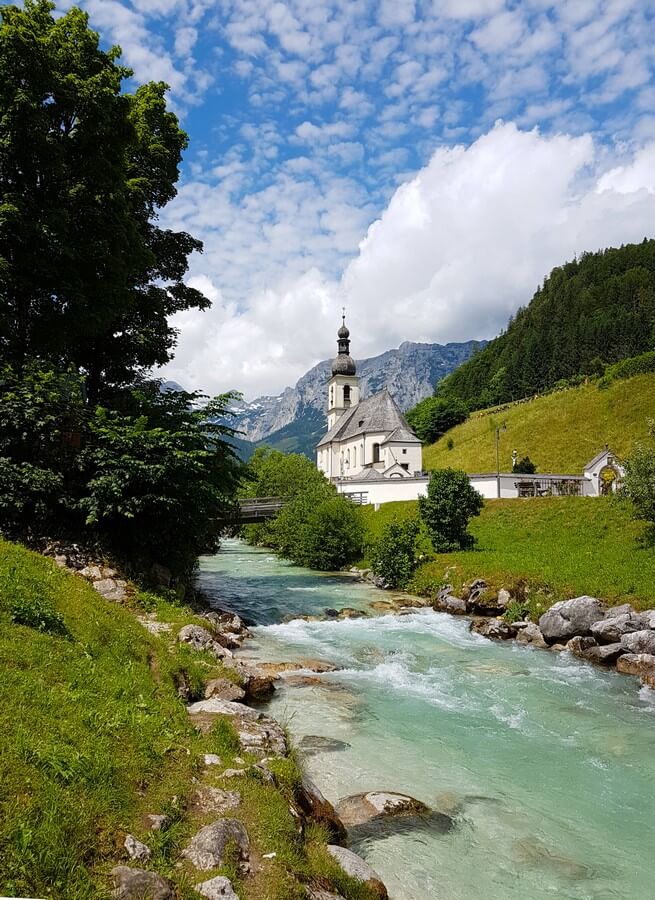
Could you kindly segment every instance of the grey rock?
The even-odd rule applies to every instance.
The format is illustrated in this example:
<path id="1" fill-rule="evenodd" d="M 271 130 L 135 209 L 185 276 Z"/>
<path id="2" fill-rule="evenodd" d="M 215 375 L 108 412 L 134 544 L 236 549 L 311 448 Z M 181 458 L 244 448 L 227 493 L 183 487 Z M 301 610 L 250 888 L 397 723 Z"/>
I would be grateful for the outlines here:
<path id="1" fill-rule="evenodd" d="M 126 581 L 118 581 L 112 578 L 103 578 L 92 582 L 93 588 L 106 599 L 115 601 L 119 601 L 126 598 L 126 594 L 125 587 Z"/>
<path id="2" fill-rule="evenodd" d="M 243 722 L 238 731 L 239 739 L 243 750 L 258 755 L 271 755 L 277 757 L 286 756 L 287 752 L 286 738 L 281 727 L 274 719 L 262 716 L 259 721 L 254 721 Z"/>
<path id="3" fill-rule="evenodd" d="M 152 855 L 150 848 L 146 845 L 139 841 L 129 833 L 125 838 L 124 845 L 125 849 L 129 857 L 133 860 L 139 862 L 148 862 Z"/>
<path id="4" fill-rule="evenodd" d="M 366 885 L 373 894 L 381 900 L 388 900 L 388 892 L 378 874 L 360 857 L 348 849 L 333 845 L 328 845 L 327 850 L 347 875 L 359 882 Z"/>
<path id="5" fill-rule="evenodd" d="M 507 640 L 516 637 L 519 630 L 518 623 L 507 623 L 500 619 L 493 619 L 475 620 L 471 622 L 470 630 L 483 636 L 493 640 Z"/>
<path id="6" fill-rule="evenodd" d="M 230 778 L 241 777 L 245 775 L 245 769 L 239 769 L 227 768 L 221 775 L 222 778 Z"/>
<path id="7" fill-rule="evenodd" d="M 591 648 L 597 645 L 596 639 L 588 635 L 589 636 L 581 636 L 577 635 L 569 640 L 566 645 L 566 649 L 575 655 L 582 657 L 585 652 Z"/>
<path id="8" fill-rule="evenodd" d="M 211 679 L 206 685 L 204 695 L 206 699 L 214 697 L 224 700 L 235 702 L 243 700 L 246 695 L 244 690 L 238 685 L 224 678 Z"/>
<path id="9" fill-rule="evenodd" d="M 551 643 L 561 642 L 577 635 L 589 635 L 593 624 L 604 617 L 605 609 L 600 601 L 596 598 L 588 596 L 582 596 L 573 599 L 556 603 L 545 613 L 540 617 L 539 626 L 546 642 Z"/>
<path id="10" fill-rule="evenodd" d="M 79 570 L 79 574 L 88 579 L 94 581 L 102 579 L 102 574 L 100 566 L 96 565 L 89 565 Z"/>
<path id="11" fill-rule="evenodd" d="M 607 610 L 605 617 L 608 619 L 616 617 L 620 615 L 635 615 L 636 613 L 633 607 L 628 603 L 620 605 L 611 607 Z"/>
<path id="12" fill-rule="evenodd" d="M 110 873 L 113 884 L 112 897 L 116 900 L 174 900 L 173 886 L 170 881 L 155 873 L 125 866 L 119 866 L 112 869 Z"/>
<path id="13" fill-rule="evenodd" d="M 614 663 L 621 655 L 625 653 L 625 649 L 619 641 L 615 643 L 595 646 L 590 647 L 581 653 L 582 658 L 594 663 L 608 665 Z"/>
<path id="14" fill-rule="evenodd" d="M 518 631 L 516 637 L 517 641 L 524 643 L 527 643 L 535 647 L 544 648 L 548 646 L 538 625 L 532 622 L 529 622 Z"/>
<path id="15" fill-rule="evenodd" d="M 269 697 L 274 691 L 274 684 L 277 679 L 277 676 L 255 666 L 249 665 L 236 661 L 234 668 L 238 673 L 241 678 L 243 687 L 248 698 L 259 700 Z"/>
<path id="16" fill-rule="evenodd" d="M 235 892 L 229 879 L 223 876 L 216 877 L 196 885 L 195 890 L 208 900 L 238 900 L 238 896 Z"/>
<path id="17" fill-rule="evenodd" d="M 435 601 L 433 608 L 440 611 L 448 612 L 455 615 L 462 615 L 466 613 L 467 609 L 466 601 L 453 595 L 449 595 Z"/>
<path id="18" fill-rule="evenodd" d="M 149 825 L 151 831 L 156 831 L 165 830 L 168 826 L 170 824 L 168 816 L 157 814 L 150 814 L 145 818 L 147 818 Z"/>
<path id="19" fill-rule="evenodd" d="M 502 588 L 498 591 L 497 598 L 497 603 L 500 608 L 505 610 L 512 600 L 511 594 L 507 589 Z"/>
<path id="20" fill-rule="evenodd" d="M 203 759 L 205 767 L 206 766 L 221 765 L 222 763 L 221 757 L 216 754 L 212 753 L 208 753 L 204 755 Z"/>
<path id="21" fill-rule="evenodd" d="M 625 634 L 620 639 L 625 651 L 634 654 L 648 654 L 655 655 L 655 632 L 649 629 L 645 629 Z"/>
<path id="22" fill-rule="evenodd" d="M 195 799 L 195 804 L 201 811 L 209 813 L 217 813 L 222 814 L 237 808 L 241 803 L 241 794 L 237 791 L 227 791 L 210 786 L 204 786 L 196 792 Z"/>
<path id="23" fill-rule="evenodd" d="M 655 655 L 642 653 L 636 654 L 629 653 L 620 657 L 617 661 L 617 670 L 623 673 L 638 676 L 642 676 L 646 674 L 655 674 Z"/>
<path id="24" fill-rule="evenodd" d="M 646 624 L 643 618 L 632 611 L 631 613 L 624 613 L 613 616 L 606 615 L 604 619 L 594 623 L 591 627 L 591 634 L 602 644 L 609 644 L 617 642 L 621 640 L 622 635 L 645 629 Z"/>
<path id="25" fill-rule="evenodd" d="M 262 713 L 243 704 L 223 700 L 213 697 L 209 699 L 196 702 L 187 706 L 187 710 L 190 715 L 207 714 L 225 715 L 237 717 L 247 720 L 254 721 L 262 717 Z"/>
<path id="26" fill-rule="evenodd" d="M 157 621 L 155 614 L 149 614 L 144 616 L 137 616 L 137 619 L 144 628 L 152 634 L 158 635 L 169 633 L 173 626 L 169 623 Z"/>
<path id="27" fill-rule="evenodd" d="M 231 651 L 220 644 L 216 641 L 209 631 L 200 626 L 192 624 L 188 624 L 180 629 L 177 638 L 178 642 L 187 644 L 193 649 L 199 651 L 207 651 L 213 654 L 216 658 L 223 659 L 228 659 L 232 657 Z"/>
<path id="28" fill-rule="evenodd" d="M 340 842 L 346 839 L 346 830 L 342 821 L 332 805 L 323 795 L 318 787 L 307 774 L 303 773 L 302 780 L 296 795 L 300 811 L 305 818 L 318 822 L 326 827 L 334 839 Z"/>
<path id="29" fill-rule="evenodd" d="M 305 735 L 299 741 L 298 746 L 304 755 L 311 755 L 328 752 L 336 752 L 348 749 L 351 745 L 341 740 L 318 735 Z"/>
<path id="30" fill-rule="evenodd" d="M 236 845 L 239 859 L 243 862 L 247 862 L 250 848 L 248 835 L 245 828 L 241 822 L 235 819 L 224 818 L 204 827 L 194 836 L 187 847 L 182 851 L 182 855 L 192 863 L 199 870 L 209 870 L 223 865 L 226 861 L 225 852 L 228 845 Z"/>
<path id="31" fill-rule="evenodd" d="M 645 624 L 645 627 L 655 631 L 655 610 L 650 609 L 640 613 L 640 615 Z"/>
<path id="32" fill-rule="evenodd" d="M 59 554 L 54 556 L 54 560 L 57 566 L 61 568 L 67 567 L 68 563 L 68 557 L 64 554 Z"/>

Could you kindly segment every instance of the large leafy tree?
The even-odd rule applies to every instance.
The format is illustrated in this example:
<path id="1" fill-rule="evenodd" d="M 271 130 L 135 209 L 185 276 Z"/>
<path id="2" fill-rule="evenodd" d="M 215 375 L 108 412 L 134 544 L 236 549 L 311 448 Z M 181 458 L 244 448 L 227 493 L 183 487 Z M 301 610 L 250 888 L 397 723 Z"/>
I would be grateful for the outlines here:
<path id="1" fill-rule="evenodd" d="M 474 538 L 468 531 L 468 525 L 471 518 L 479 515 L 484 505 L 483 497 L 471 486 L 469 478 L 465 472 L 450 468 L 432 471 L 425 496 L 419 497 L 419 513 L 429 533 L 435 550 L 442 552 L 471 548 L 474 543 Z"/>
<path id="2" fill-rule="evenodd" d="M 167 318 L 176 311 L 209 305 L 202 294 L 183 283 L 189 254 L 202 245 L 186 233 L 169 232 L 157 225 L 157 211 L 175 196 L 180 158 L 188 139 L 166 107 L 164 83 L 148 83 L 131 94 L 121 90 L 131 71 L 118 63 L 119 48 L 103 51 L 83 12 L 75 8 L 56 19 L 49 0 L 26 0 L 25 7 L 0 7 L 0 352 L 6 361 L 21 368 L 30 357 L 45 359 L 59 367 L 72 365 L 86 376 L 86 389 L 91 400 L 134 380 L 135 375 L 170 358 L 176 335 Z"/>

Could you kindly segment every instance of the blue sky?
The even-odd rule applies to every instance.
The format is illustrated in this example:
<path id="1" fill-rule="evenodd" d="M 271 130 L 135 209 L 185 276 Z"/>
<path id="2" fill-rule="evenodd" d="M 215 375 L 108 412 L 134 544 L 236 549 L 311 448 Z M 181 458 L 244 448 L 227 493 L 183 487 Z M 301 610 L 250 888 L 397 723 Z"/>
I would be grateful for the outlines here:
<path id="1" fill-rule="evenodd" d="M 650 0 L 395 0 L 131 0 L 86 0 L 82 4 L 106 43 L 119 43 L 137 81 L 160 78 L 171 84 L 170 100 L 190 136 L 178 198 L 163 212 L 164 223 L 190 231 L 205 242 L 205 253 L 193 259 L 190 279 L 214 300 L 211 312 L 181 314 L 179 353 L 166 374 L 188 386 L 215 391 L 235 387 L 249 395 L 278 392 L 319 359 L 332 354 L 341 305 L 346 303 L 356 357 L 379 352 L 406 340 L 456 340 L 494 336 L 519 304 L 526 303 L 549 268 L 582 251 L 653 235 L 655 214 L 655 3 Z"/>

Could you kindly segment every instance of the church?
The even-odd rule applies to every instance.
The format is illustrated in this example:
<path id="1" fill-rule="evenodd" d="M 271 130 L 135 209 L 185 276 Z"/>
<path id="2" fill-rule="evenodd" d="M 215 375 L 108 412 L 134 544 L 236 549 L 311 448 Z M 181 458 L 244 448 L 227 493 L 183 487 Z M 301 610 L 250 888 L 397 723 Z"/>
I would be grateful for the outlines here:
<path id="1" fill-rule="evenodd" d="M 345 326 L 345 314 L 338 332 L 338 353 L 332 364 L 332 374 L 327 386 L 327 432 L 317 445 L 317 466 L 326 477 L 334 481 L 356 480 L 358 484 L 363 481 L 378 481 L 389 478 L 398 479 L 419 476 L 422 471 L 422 444 L 409 426 L 396 403 L 386 389 L 361 401 L 359 383 L 355 362 L 350 355 L 350 332 Z"/>

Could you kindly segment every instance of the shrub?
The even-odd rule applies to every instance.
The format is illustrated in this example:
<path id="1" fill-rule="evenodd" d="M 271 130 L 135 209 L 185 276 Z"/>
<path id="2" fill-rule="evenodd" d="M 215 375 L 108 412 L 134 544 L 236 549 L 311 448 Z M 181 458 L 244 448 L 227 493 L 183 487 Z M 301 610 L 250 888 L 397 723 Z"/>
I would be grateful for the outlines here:
<path id="1" fill-rule="evenodd" d="M 407 413 L 406 418 L 418 437 L 425 443 L 433 443 L 447 431 L 468 418 L 468 409 L 463 402 L 455 398 L 444 398 L 432 396 L 421 401 Z"/>
<path id="2" fill-rule="evenodd" d="M 529 456 L 526 456 L 515 463 L 511 471 L 516 474 L 535 474 L 537 470 L 537 465 L 530 460 Z"/>
<path id="3" fill-rule="evenodd" d="M 419 498 L 419 511 L 429 533 L 435 550 L 442 552 L 470 548 L 475 541 L 467 530 L 470 518 L 479 515 L 484 504 L 481 495 L 471 486 L 467 473 L 451 468 L 432 471 L 427 490 L 427 496 Z"/>
<path id="4" fill-rule="evenodd" d="M 640 443 L 625 461 L 625 474 L 623 482 L 623 493 L 633 502 L 638 517 L 655 524 L 655 449 Z M 650 434 L 655 438 L 655 421 L 650 421 L 649 426 Z"/>
<path id="5" fill-rule="evenodd" d="M 405 588 L 412 577 L 418 565 L 417 554 L 417 539 L 419 531 L 419 523 L 415 518 L 401 522 L 395 521 L 387 524 L 384 528 L 381 535 L 371 548 L 370 553 L 371 564 L 375 575 L 382 577 L 391 588 Z"/>
<path id="6" fill-rule="evenodd" d="M 349 562 L 361 556 L 364 540 L 364 529 L 360 510 L 330 487 L 332 492 L 327 498 L 311 491 L 298 496 L 284 508 L 271 527 L 269 534 L 269 545 L 284 557 L 297 564 L 325 571 L 340 569 Z"/>
<path id="7" fill-rule="evenodd" d="M 604 375 L 599 382 L 599 387 L 603 388 L 607 387 L 614 381 L 629 378 L 637 375 L 655 372 L 655 351 L 651 351 L 636 356 L 625 359 L 606 368 Z"/>

